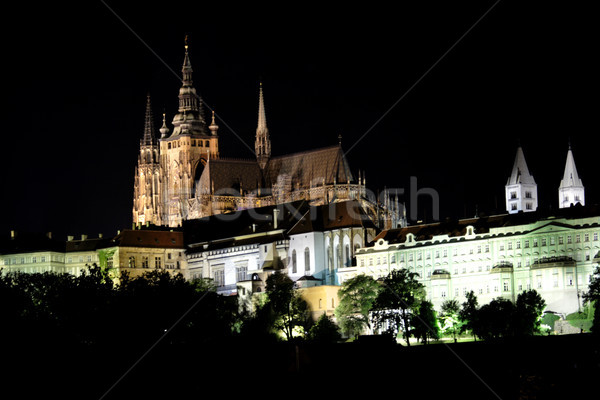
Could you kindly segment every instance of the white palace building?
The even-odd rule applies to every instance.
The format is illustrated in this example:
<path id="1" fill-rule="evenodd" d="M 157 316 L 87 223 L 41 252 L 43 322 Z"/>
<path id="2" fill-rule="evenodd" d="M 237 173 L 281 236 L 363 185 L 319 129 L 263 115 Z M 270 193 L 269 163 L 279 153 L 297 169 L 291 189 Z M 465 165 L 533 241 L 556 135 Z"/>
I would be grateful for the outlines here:
<path id="1" fill-rule="evenodd" d="M 522 150 L 519 146 L 511 175 L 505 187 L 507 214 L 410 226 L 382 231 L 369 246 L 356 251 L 356 265 L 340 268 L 337 275 L 340 283 L 360 274 L 370 275 L 377 279 L 386 276 L 392 269 L 405 268 L 418 274 L 426 289 L 427 297 L 438 310 L 446 299 L 456 299 L 462 304 L 468 291 L 474 291 L 481 305 L 501 296 L 515 301 L 519 293 L 528 289 L 536 289 L 547 303 L 546 310 L 561 314 L 576 312 L 583 306 L 582 294 L 587 291 L 589 281 L 600 261 L 600 207 L 585 206 L 583 183 L 578 176 L 571 149 L 569 148 L 564 175 L 559 188 L 559 209 L 551 213 L 537 210 L 537 187 L 527 168 Z"/>

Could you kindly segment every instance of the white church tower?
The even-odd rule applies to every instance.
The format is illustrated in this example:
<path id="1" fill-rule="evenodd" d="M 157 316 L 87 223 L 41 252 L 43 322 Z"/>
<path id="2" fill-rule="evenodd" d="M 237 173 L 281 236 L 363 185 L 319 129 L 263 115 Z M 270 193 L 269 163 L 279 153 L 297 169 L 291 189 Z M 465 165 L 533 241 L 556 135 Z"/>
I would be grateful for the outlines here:
<path id="1" fill-rule="evenodd" d="M 519 144 L 511 175 L 508 180 L 505 189 L 506 206 L 508 213 L 517 213 L 520 211 L 529 212 L 534 211 L 538 208 L 537 191 L 537 185 L 533 177 L 529 172 L 521 146 Z"/>
<path id="2" fill-rule="evenodd" d="M 570 144 L 569 145 L 564 173 L 564 174 L 559 187 L 559 208 L 565 208 L 578 203 L 585 206 L 585 191 L 581 179 L 579 178 L 575 164 L 573 155 Z"/>

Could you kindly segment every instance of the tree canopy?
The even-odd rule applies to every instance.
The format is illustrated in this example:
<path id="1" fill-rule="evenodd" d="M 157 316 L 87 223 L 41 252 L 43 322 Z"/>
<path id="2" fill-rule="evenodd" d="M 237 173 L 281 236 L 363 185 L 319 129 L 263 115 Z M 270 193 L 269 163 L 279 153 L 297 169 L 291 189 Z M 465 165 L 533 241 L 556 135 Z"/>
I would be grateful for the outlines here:
<path id="1" fill-rule="evenodd" d="M 370 327 L 369 314 L 377 297 L 380 286 L 371 276 L 367 275 L 361 274 L 344 282 L 342 286 L 338 291 L 339 303 L 335 310 L 337 321 L 345 335 L 357 337 L 366 327 Z"/>
<path id="2" fill-rule="evenodd" d="M 417 280 L 418 274 L 409 271 L 403 268 L 391 271 L 381 282 L 382 287 L 373 305 L 373 316 L 379 328 L 384 328 L 389 333 L 395 336 L 400 330 L 408 346 L 410 344 L 412 320 L 418 311 L 418 306 L 425 296 L 424 286 Z"/>

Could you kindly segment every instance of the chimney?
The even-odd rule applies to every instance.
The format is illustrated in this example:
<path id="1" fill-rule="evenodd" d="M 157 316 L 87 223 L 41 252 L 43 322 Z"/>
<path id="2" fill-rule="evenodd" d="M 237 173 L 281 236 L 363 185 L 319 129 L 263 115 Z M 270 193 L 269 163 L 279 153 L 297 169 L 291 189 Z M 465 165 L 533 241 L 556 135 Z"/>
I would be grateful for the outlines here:
<path id="1" fill-rule="evenodd" d="M 69 235 L 68 237 L 67 235 L 67 241 L 73 241 L 74 237 L 74 236 Z"/>
<path id="2" fill-rule="evenodd" d="M 17 232 L 15 230 L 11 230 L 11 239 L 15 239 L 17 235 Z"/>
<path id="3" fill-rule="evenodd" d="M 256 228 L 256 224 L 253 223 L 252 226 L 252 231 L 255 232 Z"/>
<path id="4" fill-rule="evenodd" d="M 103 234 L 101 233 L 99 233 L 98 238 L 103 238 Z"/>
<path id="5" fill-rule="evenodd" d="M 82 233 L 81 238 L 82 241 L 87 240 L 87 235 L 83 234 Z"/>
<path id="6" fill-rule="evenodd" d="M 48 239 L 52 239 L 52 232 L 47 232 L 46 236 L 47 236 Z"/>

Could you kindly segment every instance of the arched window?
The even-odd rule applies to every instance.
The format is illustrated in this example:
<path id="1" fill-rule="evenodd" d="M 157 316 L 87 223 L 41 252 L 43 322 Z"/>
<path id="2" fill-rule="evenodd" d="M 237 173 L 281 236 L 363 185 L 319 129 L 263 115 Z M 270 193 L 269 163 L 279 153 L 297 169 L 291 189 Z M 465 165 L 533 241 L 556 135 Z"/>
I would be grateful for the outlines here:
<path id="1" fill-rule="evenodd" d="M 311 271 L 310 270 L 310 250 L 307 246 L 304 251 L 305 259 L 305 272 Z"/>
<path id="2" fill-rule="evenodd" d="M 335 267 L 336 269 L 340 268 L 342 261 L 342 250 L 340 245 L 338 244 L 336 245 L 335 258 Z"/>
<path id="3" fill-rule="evenodd" d="M 292 255 L 292 273 L 297 273 L 297 259 L 296 250 L 293 250 Z"/>
<path id="4" fill-rule="evenodd" d="M 346 244 L 345 249 L 345 257 L 346 255 L 345 262 L 345 266 L 347 267 L 351 266 L 351 257 L 350 248 L 349 244 Z"/>

